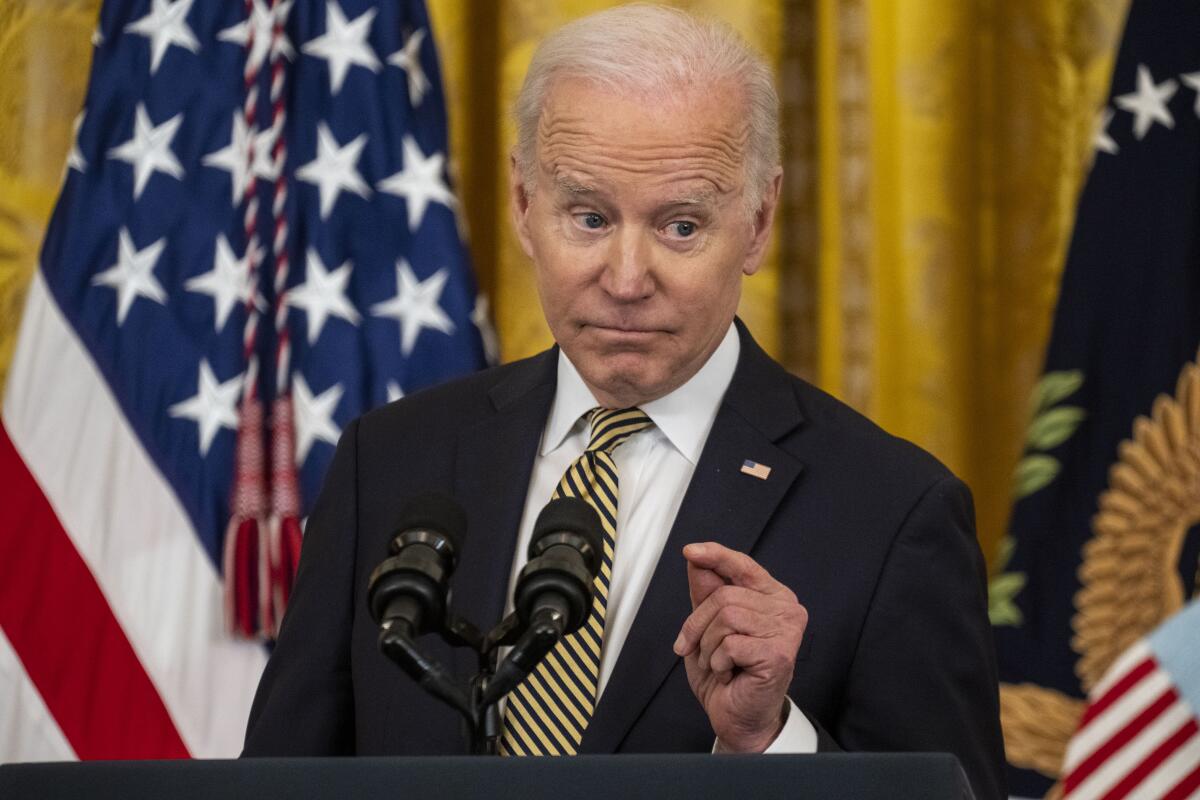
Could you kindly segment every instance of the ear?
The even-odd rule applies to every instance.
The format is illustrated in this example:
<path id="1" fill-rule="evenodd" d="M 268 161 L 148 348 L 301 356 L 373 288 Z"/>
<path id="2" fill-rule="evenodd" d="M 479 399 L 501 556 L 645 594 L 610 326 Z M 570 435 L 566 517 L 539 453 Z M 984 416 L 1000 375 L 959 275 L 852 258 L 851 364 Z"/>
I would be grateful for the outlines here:
<path id="1" fill-rule="evenodd" d="M 515 232 L 523 250 L 527 257 L 532 258 L 532 246 L 529 228 L 529 218 L 531 197 L 527 191 L 515 150 L 510 154 L 509 187 L 510 213 Z"/>
<path id="2" fill-rule="evenodd" d="M 782 169 L 778 168 L 763 194 L 759 208 L 755 213 L 752 220 L 751 240 L 743 266 L 743 273 L 748 276 L 757 272 L 760 268 L 773 227 L 773 223 L 779 199 L 782 179 Z"/>

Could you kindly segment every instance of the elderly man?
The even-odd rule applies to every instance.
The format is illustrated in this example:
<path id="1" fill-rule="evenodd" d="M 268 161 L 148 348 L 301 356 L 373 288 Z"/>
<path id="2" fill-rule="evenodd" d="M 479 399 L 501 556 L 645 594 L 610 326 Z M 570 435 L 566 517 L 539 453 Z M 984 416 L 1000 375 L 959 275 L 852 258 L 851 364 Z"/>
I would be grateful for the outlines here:
<path id="1" fill-rule="evenodd" d="M 838 749 L 950 751 L 961 759 L 979 798 L 1003 796 L 995 668 L 987 622 L 983 572 L 967 489 L 932 457 L 886 432 L 770 361 L 735 317 L 743 277 L 758 271 L 769 236 L 780 188 L 776 95 L 768 68 L 728 28 L 664 8 L 632 5 L 581 19 L 548 38 L 537 51 L 516 107 L 520 139 L 512 160 L 511 209 L 520 242 L 533 263 L 544 313 L 558 346 L 541 355 L 405 398 L 348 425 L 308 530 L 295 593 L 253 708 L 246 744 L 247 754 L 461 753 L 458 719 L 406 679 L 376 649 L 377 630 L 364 601 L 368 572 L 385 555 L 400 506 L 415 493 L 435 488 L 458 498 L 472 526 L 452 587 L 453 610 L 483 626 L 500 619 L 538 512 L 557 492 L 588 498 L 606 521 L 606 553 L 588 624 L 558 647 L 505 702 L 503 748 L 509 754 L 660 751 L 807 752 Z M 429 640 L 433 654 L 470 672 L 472 657 Z"/>

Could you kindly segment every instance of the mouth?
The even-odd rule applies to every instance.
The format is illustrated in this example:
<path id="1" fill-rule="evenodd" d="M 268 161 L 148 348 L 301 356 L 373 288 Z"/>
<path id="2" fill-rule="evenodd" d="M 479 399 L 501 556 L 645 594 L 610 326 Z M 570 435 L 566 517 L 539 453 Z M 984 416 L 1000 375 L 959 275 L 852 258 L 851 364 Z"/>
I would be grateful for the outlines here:
<path id="1" fill-rule="evenodd" d="M 591 328 L 604 333 L 614 335 L 628 335 L 632 336 L 641 335 L 648 335 L 660 333 L 666 333 L 665 329 L 646 325 L 615 323 L 609 324 L 603 323 L 594 322 L 590 323 L 585 323 L 583 327 L 587 328 Z"/>
<path id="2" fill-rule="evenodd" d="M 647 347 L 659 336 L 666 332 L 655 328 L 621 325 L 611 325 L 591 324 L 585 327 L 590 329 L 599 342 L 603 342 L 610 346 L 621 348 L 626 347 L 642 348 Z"/>

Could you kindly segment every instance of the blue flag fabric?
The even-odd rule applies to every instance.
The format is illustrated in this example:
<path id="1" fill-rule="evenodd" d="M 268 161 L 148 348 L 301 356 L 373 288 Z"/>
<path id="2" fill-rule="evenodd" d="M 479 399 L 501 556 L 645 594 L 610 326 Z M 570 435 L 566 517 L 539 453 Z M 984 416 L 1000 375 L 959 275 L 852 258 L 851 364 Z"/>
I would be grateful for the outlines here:
<path id="1" fill-rule="evenodd" d="M 62 193 L 48 230 L 42 258 L 42 272 L 53 297 L 102 372 L 134 432 L 181 502 L 218 569 L 232 486 L 240 377 L 245 371 L 246 226 L 243 217 L 248 182 L 257 180 L 260 267 L 257 274 L 259 390 L 268 401 L 276 389 L 272 240 L 280 220 L 287 224 L 290 267 L 287 289 L 297 460 L 305 512 L 317 493 L 341 428 L 352 418 L 395 397 L 485 365 L 474 284 L 447 175 L 447 122 L 436 53 L 424 3 L 357 0 L 253 0 L 248 18 L 243 3 L 184 0 L 108 0 L 101 9 L 91 81 Z M 256 126 L 250 130 L 243 120 L 247 61 L 257 72 Z M 271 162 L 280 135 L 286 151 L 282 180 L 287 200 L 279 215 L 272 211 L 278 166 Z M 273 52 L 284 81 L 273 108 L 271 90 Z"/>
<path id="2" fill-rule="evenodd" d="M 1043 376 L 1033 399 L 1033 419 L 1016 479 L 1016 497 L 1004 562 L 992 586 L 992 612 L 999 655 L 1006 744 L 1012 770 L 1009 783 L 1014 796 L 1042 796 L 1059 777 L 1056 759 L 1083 710 L 1083 697 L 1122 649 L 1152 630 L 1196 592 L 1200 510 L 1186 496 L 1196 497 L 1195 451 L 1200 435 L 1194 364 L 1200 342 L 1200 16 L 1200 5 L 1159 0 L 1133 0 L 1113 74 L 1111 94 L 1097 125 L 1095 159 L 1080 200 Z"/>

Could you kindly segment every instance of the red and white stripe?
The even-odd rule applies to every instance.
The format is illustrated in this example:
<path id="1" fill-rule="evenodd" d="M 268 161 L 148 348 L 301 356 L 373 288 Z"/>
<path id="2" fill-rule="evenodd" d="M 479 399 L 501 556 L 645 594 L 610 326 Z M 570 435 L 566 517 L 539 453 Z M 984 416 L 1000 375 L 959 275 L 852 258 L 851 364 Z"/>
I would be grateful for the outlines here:
<path id="1" fill-rule="evenodd" d="M 1093 690 L 1079 728 L 1068 746 L 1063 773 L 1064 800 L 1090 800 L 1094 798 L 1160 798 L 1173 800 L 1200 797 L 1200 730 L 1195 709 L 1178 693 L 1170 676 L 1161 668 L 1148 643 L 1142 640 L 1125 652 Z"/>
<path id="2" fill-rule="evenodd" d="M 88 352 L 37 274 L 33 279 L 6 388 L 0 432 L 0 483 L 7 488 L 0 508 L 0 761 L 73 758 L 228 757 L 240 751 L 249 707 L 266 655 L 261 645 L 230 639 L 223 626 L 222 582 L 177 498 L 145 451 Z"/>

